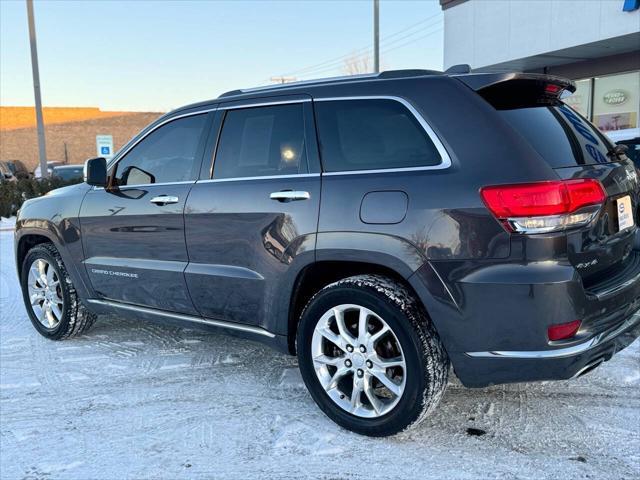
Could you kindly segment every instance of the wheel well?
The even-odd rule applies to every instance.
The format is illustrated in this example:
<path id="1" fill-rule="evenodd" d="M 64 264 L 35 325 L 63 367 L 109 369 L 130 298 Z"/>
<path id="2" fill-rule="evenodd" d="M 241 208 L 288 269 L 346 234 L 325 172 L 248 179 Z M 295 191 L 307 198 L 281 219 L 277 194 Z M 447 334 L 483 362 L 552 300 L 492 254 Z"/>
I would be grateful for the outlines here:
<path id="1" fill-rule="evenodd" d="M 408 288 L 411 293 L 415 295 L 415 292 L 409 283 L 400 275 L 392 269 L 379 265 L 360 262 L 324 261 L 315 263 L 305 268 L 299 273 L 294 287 L 289 310 L 288 329 L 288 344 L 289 352 L 295 355 L 295 340 L 300 316 L 304 308 L 312 297 L 323 288 L 328 285 L 342 279 L 361 274 L 377 274 L 389 277 Z"/>
<path id="2" fill-rule="evenodd" d="M 19 271 L 18 273 L 21 273 L 22 264 L 27 254 L 31 249 L 37 245 L 44 243 L 51 243 L 51 240 L 45 236 L 33 234 L 28 234 L 30 235 L 25 235 L 20 239 L 17 250 L 17 267 Z"/>

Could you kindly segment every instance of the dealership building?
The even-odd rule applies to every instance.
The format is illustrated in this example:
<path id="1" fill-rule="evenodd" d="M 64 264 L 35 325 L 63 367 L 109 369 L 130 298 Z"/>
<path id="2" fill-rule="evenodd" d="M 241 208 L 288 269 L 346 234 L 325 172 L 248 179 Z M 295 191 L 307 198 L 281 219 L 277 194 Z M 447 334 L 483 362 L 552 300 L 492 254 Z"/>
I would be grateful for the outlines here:
<path id="1" fill-rule="evenodd" d="M 570 78 L 576 82 L 576 93 L 564 100 L 616 140 L 638 136 L 640 105 L 640 0 L 439 0 L 444 13 L 444 68 L 459 64 L 469 64 L 474 71 L 520 71 L 556 75 Z"/>

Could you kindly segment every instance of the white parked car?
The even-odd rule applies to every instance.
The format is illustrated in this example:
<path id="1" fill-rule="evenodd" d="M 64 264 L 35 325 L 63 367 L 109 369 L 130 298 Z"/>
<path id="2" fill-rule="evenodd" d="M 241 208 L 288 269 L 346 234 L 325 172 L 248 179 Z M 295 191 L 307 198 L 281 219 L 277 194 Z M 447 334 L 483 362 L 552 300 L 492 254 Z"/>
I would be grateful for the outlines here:
<path id="1" fill-rule="evenodd" d="M 616 143 L 623 141 L 629 140 L 640 137 L 640 128 L 632 128 L 628 129 L 617 130 L 605 132 L 606 136 L 612 141 Z"/>
<path id="2" fill-rule="evenodd" d="M 53 167 L 63 165 L 63 162 L 57 161 L 48 161 L 47 164 L 48 176 L 51 176 L 53 169 Z M 40 178 L 42 177 L 41 168 L 39 163 L 37 167 L 34 171 L 34 177 L 36 178 Z"/>

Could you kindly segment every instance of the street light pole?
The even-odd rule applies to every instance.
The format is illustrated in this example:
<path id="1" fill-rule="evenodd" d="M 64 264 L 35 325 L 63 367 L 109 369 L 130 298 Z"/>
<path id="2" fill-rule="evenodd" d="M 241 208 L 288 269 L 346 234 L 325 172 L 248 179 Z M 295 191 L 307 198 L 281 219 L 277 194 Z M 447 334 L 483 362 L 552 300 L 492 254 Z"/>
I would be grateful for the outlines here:
<path id="1" fill-rule="evenodd" d="M 44 124 L 42 110 L 37 50 L 35 26 L 33 8 L 33 0 L 26 0 L 28 20 L 32 69 L 34 90 L 36 115 L 38 143 L 40 169 L 42 178 L 48 177 Z"/>
<path id="2" fill-rule="evenodd" d="M 379 0 L 373 0 L 374 16 L 374 24 L 373 28 L 374 36 L 374 73 L 379 73 Z"/>

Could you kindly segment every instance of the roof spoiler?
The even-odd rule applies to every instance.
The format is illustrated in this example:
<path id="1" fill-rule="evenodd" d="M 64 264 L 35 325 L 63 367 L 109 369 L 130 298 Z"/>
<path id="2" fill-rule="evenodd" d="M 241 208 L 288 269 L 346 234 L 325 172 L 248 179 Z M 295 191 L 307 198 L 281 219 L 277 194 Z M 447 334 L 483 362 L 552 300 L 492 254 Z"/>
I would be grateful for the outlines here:
<path id="1" fill-rule="evenodd" d="M 519 73 L 487 73 L 483 74 L 464 75 L 455 77 L 460 81 L 464 83 L 479 94 L 497 109 L 505 109 L 522 108 L 543 105 L 555 105 L 559 103 L 562 95 L 565 91 L 572 93 L 576 91 L 575 82 L 565 78 L 541 74 Z"/>
<path id="2" fill-rule="evenodd" d="M 444 71 L 444 74 L 450 75 L 467 74 L 471 73 L 472 70 L 469 64 L 458 64 L 450 67 Z"/>

